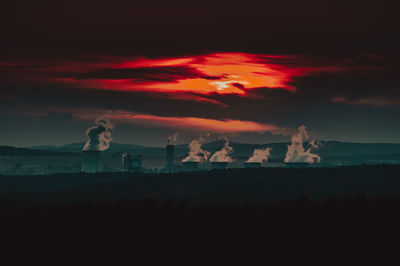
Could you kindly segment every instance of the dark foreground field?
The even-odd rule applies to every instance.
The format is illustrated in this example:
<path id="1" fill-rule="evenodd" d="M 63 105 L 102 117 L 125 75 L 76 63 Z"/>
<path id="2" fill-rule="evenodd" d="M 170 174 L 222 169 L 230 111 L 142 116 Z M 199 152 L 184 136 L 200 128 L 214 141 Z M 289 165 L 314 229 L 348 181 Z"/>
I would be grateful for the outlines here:
<path id="1" fill-rule="evenodd" d="M 183 202 L 148 200 L 125 200 L 91 203 L 10 209 L 1 211 L 2 243 L 6 244 L 2 254 L 7 256 L 10 249 L 18 254 L 12 260 L 20 262 L 46 261 L 58 265 L 104 264 L 109 265 L 124 264 L 154 265 L 165 264 L 197 265 L 239 265 L 276 264 L 283 265 L 305 263 L 319 265 L 356 265 L 368 263 L 375 265 L 397 265 L 400 217 L 400 198 L 378 198 L 370 201 L 363 197 L 345 200 L 330 199 L 320 203 L 314 203 L 305 198 L 264 205 L 214 206 L 187 206 Z"/>
<path id="2" fill-rule="evenodd" d="M 6 246 L 2 254 L 9 255 L 8 249 L 17 250 L 19 255 L 12 257 L 16 261 L 50 260 L 53 265 L 73 265 L 106 263 L 111 266 L 122 260 L 124 264 L 155 265 L 164 264 L 207 265 L 241 265 L 302 263 L 324 265 L 358 265 L 367 262 L 382 265 L 397 264 L 398 257 L 400 218 L 400 180 L 398 166 L 364 166 L 340 168 L 270 169 L 249 169 L 148 176 L 124 174 L 113 176 L 107 173 L 94 175 L 65 175 L 26 177 L 2 177 L 2 186 L 1 207 L 1 237 Z"/>
<path id="3" fill-rule="evenodd" d="M 340 198 L 356 197 L 362 195 L 372 198 L 380 196 L 393 197 L 400 195 L 400 166 L 392 165 L 380 165 L 370 166 L 359 166 L 328 168 L 269 168 L 216 170 L 199 172 L 166 174 L 105 173 L 91 174 L 58 174 L 46 176 L 0 176 L 0 208 L 15 205 L 60 204 L 107 201 L 122 199 L 150 199 L 182 201 L 189 205 L 245 204 L 243 203 L 262 204 L 279 201 L 283 199 L 296 199 L 303 196 L 318 201 L 333 197 Z"/>

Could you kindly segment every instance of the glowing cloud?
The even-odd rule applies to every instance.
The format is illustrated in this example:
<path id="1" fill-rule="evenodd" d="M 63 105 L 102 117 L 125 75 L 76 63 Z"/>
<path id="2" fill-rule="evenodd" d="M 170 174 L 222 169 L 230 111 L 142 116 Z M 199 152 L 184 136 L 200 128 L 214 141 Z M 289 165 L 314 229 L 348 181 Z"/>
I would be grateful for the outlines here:
<path id="1" fill-rule="evenodd" d="M 290 84 L 293 78 L 306 74 L 307 68 L 295 66 L 284 66 L 283 62 L 294 58 L 281 56 L 278 61 L 276 57 L 241 53 L 217 53 L 203 55 L 178 58 L 153 59 L 137 58 L 133 60 L 116 63 L 111 66 L 107 64 L 108 68 L 95 70 L 89 69 L 86 74 L 79 70 L 79 75 L 53 79 L 58 82 L 69 83 L 80 87 L 111 90 L 134 91 L 162 92 L 166 93 L 181 92 L 200 94 L 209 94 L 213 93 L 246 95 L 247 91 L 256 88 L 283 89 L 291 91 L 296 91 Z"/>
<path id="2" fill-rule="evenodd" d="M 194 117 L 165 117 L 146 114 L 138 114 L 120 111 L 115 111 L 107 116 L 113 119 L 123 120 L 124 122 L 156 127 L 166 127 L 183 128 L 195 130 L 214 132 L 227 133 L 256 132 L 274 132 L 279 130 L 276 126 L 272 125 L 259 123 L 250 121 L 234 120 L 224 119 L 226 120 L 219 120 Z"/>

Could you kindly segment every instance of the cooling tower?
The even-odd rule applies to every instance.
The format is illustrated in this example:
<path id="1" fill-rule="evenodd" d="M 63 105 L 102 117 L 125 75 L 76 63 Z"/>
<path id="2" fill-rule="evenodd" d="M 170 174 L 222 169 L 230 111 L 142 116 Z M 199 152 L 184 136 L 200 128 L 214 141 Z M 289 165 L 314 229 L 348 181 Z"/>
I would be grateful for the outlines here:
<path id="1" fill-rule="evenodd" d="M 211 162 L 211 165 L 212 169 L 225 169 L 227 168 L 228 162 Z"/>
<path id="2" fill-rule="evenodd" d="M 102 171 L 101 170 L 100 162 L 101 158 L 101 152 L 99 151 L 93 151 L 89 150 L 87 151 L 83 151 L 82 154 L 82 172 L 90 173 L 94 173 Z"/>
<path id="3" fill-rule="evenodd" d="M 182 170 L 185 171 L 194 171 L 198 170 L 199 164 L 199 162 L 183 162 L 182 165 Z"/>
<path id="4" fill-rule="evenodd" d="M 286 162 L 285 165 L 285 167 L 290 168 L 300 168 L 311 167 L 312 165 L 312 164 L 305 162 Z"/>
<path id="5" fill-rule="evenodd" d="M 259 168 L 261 167 L 261 163 L 259 162 L 244 162 L 244 168 Z"/>

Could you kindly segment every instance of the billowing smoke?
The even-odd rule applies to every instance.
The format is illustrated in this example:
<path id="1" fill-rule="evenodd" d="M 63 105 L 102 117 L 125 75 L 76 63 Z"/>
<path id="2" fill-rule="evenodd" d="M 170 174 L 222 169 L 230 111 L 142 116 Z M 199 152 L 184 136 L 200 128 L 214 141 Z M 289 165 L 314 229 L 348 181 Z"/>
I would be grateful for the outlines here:
<path id="1" fill-rule="evenodd" d="M 188 155 L 186 158 L 182 159 L 182 162 L 202 162 L 207 160 L 210 155 L 210 152 L 206 151 L 201 149 L 202 143 L 201 145 L 202 139 L 202 138 L 194 140 L 189 144 L 189 148 L 190 150 Z"/>
<path id="2" fill-rule="evenodd" d="M 83 149 L 84 151 L 91 150 L 98 151 L 102 151 L 108 149 L 111 141 L 112 141 L 111 134 L 111 132 L 114 126 L 110 121 L 109 119 L 105 118 L 100 118 L 95 120 L 95 126 L 89 128 L 86 132 L 86 134 L 89 138 Z"/>
<path id="3" fill-rule="evenodd" d="M 246 161 L 249 162 L 255 162 L 260 163 L 267 162 L 269 157 L 271 153 L 272 148 L 270 147 L 268 147 L 264 149 L 255 149 L 252 156 Z"/>
<path id="4" fill-rule="evenodd" d="M 232 157 L 229 155 L 233 153 L 233 149 L 230 145 L 229 147 L 229 141 L 226 137 L 225 140 L 225 144 L 223 148 L 219 151 L 216 152 L 211 156 L 210 161 L 213 162 L 232 162 L 234 161 Z"/>
<path id="5" fill-rule="evenodd" d="M 312 164 L 316 162 L 320 163 L 320 156 L 311 152 L 313 148 L 314 149 L 318 148 L 318 144 L 314 141 L 309 141 L 309 148 L 306 150 L 304 149 L 303 142 L 309 138 L 308 134 L 304 125 L 303 125 L 298 128 L 297 134 L 293 135 L 291 141 L 291 145 L 288 146 L 288 150 L 286 156 L 287 157 L 283 160 L 287 163 L 304 162 Z"/>

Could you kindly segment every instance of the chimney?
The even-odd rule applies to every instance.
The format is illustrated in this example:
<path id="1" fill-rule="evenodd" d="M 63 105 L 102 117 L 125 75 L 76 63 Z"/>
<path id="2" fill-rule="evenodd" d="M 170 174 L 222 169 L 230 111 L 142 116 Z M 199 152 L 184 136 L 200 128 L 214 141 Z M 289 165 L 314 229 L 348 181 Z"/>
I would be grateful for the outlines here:
<path id="1" fill-rule="evenodd" d="M 82 152 L 82 172 L 90 173 L 94 173 L 102 171 L 101 170 L 100 159 L 101 161 L 101 152 L 96 150 L 86 150 Z"/>
<path id="2" fill-rule="evenodd" d="M 172 173 L 174 169 L 174 145 L 170 144 L 169 143 L 166 147 L 166 161 L 167 159 L 166 165 L 166 169 L 168 173 Z"/>

